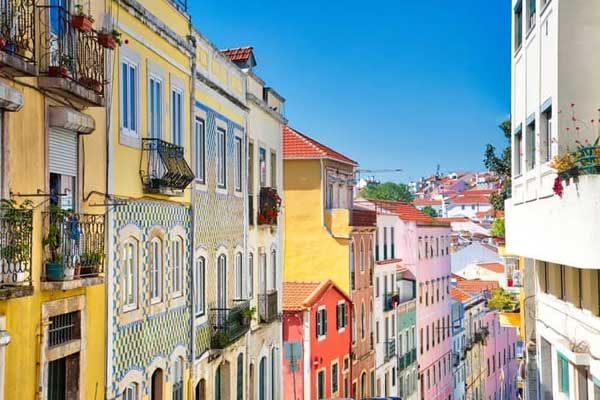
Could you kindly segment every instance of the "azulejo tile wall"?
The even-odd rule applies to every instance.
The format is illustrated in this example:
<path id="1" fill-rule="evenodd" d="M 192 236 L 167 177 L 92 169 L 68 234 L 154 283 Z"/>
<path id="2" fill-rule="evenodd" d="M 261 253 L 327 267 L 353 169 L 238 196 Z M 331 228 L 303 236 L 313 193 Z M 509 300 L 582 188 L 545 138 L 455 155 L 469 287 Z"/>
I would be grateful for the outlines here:
<path id="1" fill-rule="evenodd" d="M 113 211 L 112 226 L 113 255 L 114 274 L 111 283 L 113 290 L 111 304 L 113 309 L 112 330 L 113 351 L 111 360 L 113 375 L 111 381 L 111 390 L 117 394 L 119 382 L 133 369 L 144 373 L 145 381 L 149 383 L 151 372 L 146 369 L 159 357 L 169 360 L 175 349 L 181 347 L 186 349 L 186 359 L 189 359 L 189 328 L 191 324 L 190 308 L 191 302 L 189 284 L 191 280 L 191 268 L 189 268 L 191 257 L 190 243 L 191 233 L 191 211 L 188 206 L 166 201 L 139 200 L 129 202 L 123 206 L 119 206 Z M 171 284 L 169 280 L 172 263 L 172 250 L 169 238 L 173 231 L 184 232 L 184 248 L 183 269 L 185 277 L 183 288 L 184 301 L 175 305 L 164 298 L 165 306 L 160 312 L 151 313 L 149 267 L 148 258 L 149 252 L 148 241 L 150 233 L 158 228 L 164 233 L 165 237 L 163 278 L 166 282 L 163 295 L 166 299 Z M 120 233 L 124 228 L 134 226 L 139 232 L 139 241 L 141 258 L 138 263 L 140 276 L 139 283 L 140 296 L 139 307 L 141 314 L 139 318 L 127 323 L 119 322 L 122 311 L 122 292 L 123 262 L 120 256 Z M 170 368 L 168 360 L 166 373 L 169 380 Z M 147 392 L 148 388 L 146 384 L 143 391 Z"/>

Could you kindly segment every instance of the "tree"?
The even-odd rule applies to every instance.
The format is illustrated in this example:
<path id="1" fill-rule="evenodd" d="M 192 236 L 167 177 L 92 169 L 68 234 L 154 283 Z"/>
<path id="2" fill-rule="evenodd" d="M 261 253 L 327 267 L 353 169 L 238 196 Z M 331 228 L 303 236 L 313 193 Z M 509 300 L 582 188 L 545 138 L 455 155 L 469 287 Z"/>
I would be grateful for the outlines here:
<path id="1" fill-rule="evenodd" d="M 501 238 L 505 238 L 505 222 L 504 218 L 496 218 L 493 222 L 491 228 L 491 232 L 492 236 Z"/>
<path id="2" fill-rule="evenodd" d="M 382 183 L 370 182 L 359 192 L 359 196 L 364 198 L 371 199 L 398 201 L 403 201 L 409 203 L 413 201 L 413 196 L 409 189 L 408 185 L 402 183 L 386 182 Z"/>
<path id="3" fill-rule="evenodd" d="M 504 148 L 501 155 L 497 155 L 495 146 L 491 144 L 487 144 L 484 153 L 484 164 L 489 171 L 495 172 L 498 176 L 502 187 L 497 191 L 491 194 L 490 201 L 495 211 L 504 210 L 504 201 L 510 197 L 511 179 L 510 181 L 511 167 L 511 149 L 510 145 L 511 131 L 512 131 L 510 118 L 501 123 L 499 126 L 508 142 L 508 146 Z"/>
<path id="4" fill-rule="evenodd" d="M 426 214 L 434 218 L 438 217 L 438 214 L 436 210 L 432 207 L 428 205 L 429 206 L 425 206 L 421 211 Z"/>

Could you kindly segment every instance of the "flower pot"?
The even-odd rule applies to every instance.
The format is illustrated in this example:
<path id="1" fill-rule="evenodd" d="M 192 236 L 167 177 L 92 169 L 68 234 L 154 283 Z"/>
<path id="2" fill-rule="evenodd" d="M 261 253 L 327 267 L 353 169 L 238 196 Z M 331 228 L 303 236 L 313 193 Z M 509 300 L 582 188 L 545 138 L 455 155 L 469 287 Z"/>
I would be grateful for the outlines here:
<path id="1" fill-rule="evenodd" d="M 81 78 L 81 83 L 85 86 L 97 92 L 101 92 L 102 90 L 102 83 L 92 78 Z"/>
<path id="2" fill-rule="evenodd" d="M 61 66 L 49 66 L 48 69 L 48 75 L 52 77 L 60 77 L 65 78 L 69 77 L 69 71 L 67 67 Z"/>
<path id="3" fill-rule="evenodd" d="M 73 15 L 71 21 L 73 27 L 83 32 L 91 32 L 91 31 L 93 27 L 93 22 L 88 16 L 82 15 Z"/>
<path id="4" fill-rule="evenodd" d="M 98 275 L 98 270 L 96 266 L 81 266 L 80 275 L 84 277 L 93 277 Z"/>
<path id="5" fill-rule="evenodd" d="M 72 279 L 73 273 L 72 269 L 69 274 L 63 263 L 46 262 L 46 279 L 49 281 L 62 281 Z"/>
<path id="6" fill-rule="evenodd" d="M 103 47 L 107 49 L 113 50 L 117 47 L 117 43 L 116 40 L 112 34 L 106 33 L 99 33 L 98 36 L 98 43 Z"/>

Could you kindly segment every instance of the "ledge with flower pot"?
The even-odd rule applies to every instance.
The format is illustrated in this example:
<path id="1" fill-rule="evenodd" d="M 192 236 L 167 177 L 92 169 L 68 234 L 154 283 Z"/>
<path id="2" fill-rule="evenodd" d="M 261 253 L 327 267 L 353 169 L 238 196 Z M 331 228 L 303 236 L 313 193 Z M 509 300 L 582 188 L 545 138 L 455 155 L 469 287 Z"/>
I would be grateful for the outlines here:
<path id="1" fill-rule="evenodd" d="M 275 188 L 267 187 L 262 187 L 260 191 L 259 200 L 259 207 L 257 217 L 257 224 L 260 226 L 268 226 L 273 227 L 277 226 L 278 221 L 278 217 L 280 213 L 282 200 Z"/>

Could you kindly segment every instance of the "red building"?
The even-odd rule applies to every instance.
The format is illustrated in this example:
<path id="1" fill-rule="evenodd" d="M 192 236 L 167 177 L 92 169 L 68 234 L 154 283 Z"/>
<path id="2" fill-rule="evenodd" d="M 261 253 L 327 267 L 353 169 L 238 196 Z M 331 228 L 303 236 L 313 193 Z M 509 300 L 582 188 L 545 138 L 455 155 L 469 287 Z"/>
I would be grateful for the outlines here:
<path id="1" fill-rule="evenodd" d="M 287 400 L 314 400 L 349 396 L 351 373 L 351 363 L 350 359 L 352 310 L 350 298 L 330 280 L 320 282 L 283 282 L 283 340 L 284 344 L 283 365 L 283 398 Z"/>

